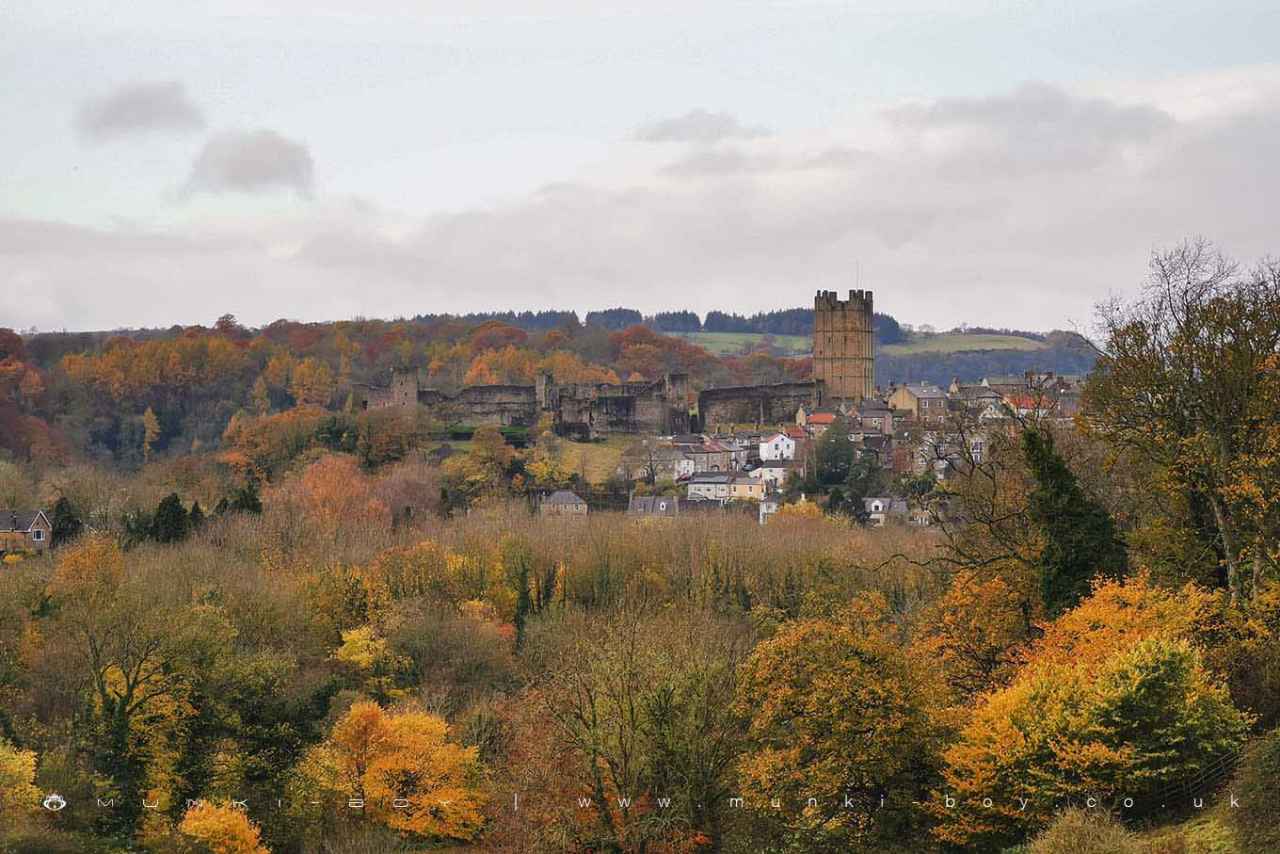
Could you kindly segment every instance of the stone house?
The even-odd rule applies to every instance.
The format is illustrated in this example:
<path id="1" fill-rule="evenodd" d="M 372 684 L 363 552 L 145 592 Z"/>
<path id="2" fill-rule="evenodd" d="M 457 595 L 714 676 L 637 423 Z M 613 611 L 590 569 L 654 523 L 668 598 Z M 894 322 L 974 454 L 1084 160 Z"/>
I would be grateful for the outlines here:
<path id="1" fill-rule="evenodd" d="M 762 480 L 746 475 L 736 475 L 730 481 L 730 500 L 758 501 L 764 497 L 766 490 L 766 485 Z"/>
<path id="2" fill-rule="evenodd" d="M 52 525 L 44 510 L 0 510 L 0 553 L 23 552 L 43 552 L 52 544 Z"/>
<path id="3" fill-rule="evenodd" d="M 908 412 L 911 418 L 927 421 L 940 421 L 945 420 L 948 410 L 947 394 L 944 390 L 930 384 L 906 384 L 895 388 L 889 398 L 888 403 L 893 409 Z"/>

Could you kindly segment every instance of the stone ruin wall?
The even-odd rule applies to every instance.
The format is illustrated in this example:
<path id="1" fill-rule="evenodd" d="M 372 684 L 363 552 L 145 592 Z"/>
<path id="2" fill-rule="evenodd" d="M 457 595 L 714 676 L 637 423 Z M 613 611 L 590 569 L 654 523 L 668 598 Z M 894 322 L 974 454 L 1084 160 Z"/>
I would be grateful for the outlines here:
<path id="1" fill-rule="evenodd" d="M 700 429 L 713 432 L 722 426 L 737 424 L 769 425 L 793 422 L 798 408 L 802 405 L 812 408 L 821 405 L 823 397 L 823 384 L 817 381 L 714 388 L 702 391 L 697 398 Z"/>

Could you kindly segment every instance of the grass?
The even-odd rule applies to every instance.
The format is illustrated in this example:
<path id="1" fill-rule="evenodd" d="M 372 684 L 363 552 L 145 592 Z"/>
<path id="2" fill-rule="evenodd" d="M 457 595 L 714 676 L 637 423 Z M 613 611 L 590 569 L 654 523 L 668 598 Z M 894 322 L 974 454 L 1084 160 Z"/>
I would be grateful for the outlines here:
<path id="1" fill-rule="evenodd" d="M 593 484 L 601 484 L 608 480 L 620 463 L 624 450 L 637 439 L 633 436 L 610 436 L 602 442 L 578 442 L 566 441 L 563 445 L 563 457 L 565 466 L 573 471 L 582 471 L 589 482 Z"/>
<path id="2" fill-rule="evenodd" d="M 761 333 L 708 332 L 693 332 L 691 333 L 668 333 L 703 347 L 717 356 L 730 355 L 741 352 L 745 347 L 757 344 L 766 336 Z M 773 344 L 790 354 L 800 355 L 809 353 L 811 349 L 811 337 L 807 335 L 774 335 Z"/>
<path id="3" fill-rule="evenodd" d="M 879 348 L 880 352 L 886 355 L 899 356 L 930 352 L 949 353 L 986 350 L 1008 350 L 1031 351 L 1043 349 L 1045 344 L 1032 339 L 1009 335 L 944 333 L 931 335 L 922 335 L 917 333 L 911 336 L 907 343 L 890 345 Z"/>

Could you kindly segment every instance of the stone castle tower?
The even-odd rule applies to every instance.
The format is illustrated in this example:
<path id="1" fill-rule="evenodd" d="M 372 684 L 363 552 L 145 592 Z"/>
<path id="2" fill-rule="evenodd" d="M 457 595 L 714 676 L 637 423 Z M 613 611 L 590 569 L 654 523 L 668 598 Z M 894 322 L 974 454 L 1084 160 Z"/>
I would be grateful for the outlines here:
<path id="1" fill-rule="evenodd" d="M 815 298 L 813 345 L 813 377 L 824 384 L 824 396 L 834 399 L 856 401 L 873 396 L 875 389 L 874 366 L 873 300 L 871 291 L 850 290 L 848 300 L 840 300 L 835 291 L 819 291 Z"/>

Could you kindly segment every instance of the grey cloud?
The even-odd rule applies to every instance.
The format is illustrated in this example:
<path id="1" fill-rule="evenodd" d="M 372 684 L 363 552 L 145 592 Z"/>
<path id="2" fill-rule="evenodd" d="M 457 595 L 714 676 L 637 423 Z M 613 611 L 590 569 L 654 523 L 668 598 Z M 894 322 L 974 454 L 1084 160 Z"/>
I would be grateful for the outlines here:
<path id="1" fill-rule="evenodd" d="M 188 194 L 207 192 L 213 193 L 230 191 L 256 193 L 280 189 L 291 189 L 301 196 L 310 197 L 313 188 L 314 164 L 308 148 L 303 144 L 290 140 L 271 130 L 262 129 L 253 131 L 231 131 L 220 133 L 209 140 L 194 161 L 184 192 Z"/>
<path id="2" fill-rule="evenodd" d="M 711 143 L 732 138 L 756 138 L 768 136 L 770 132 L 767 128 L 746 126 L 731 114 L 712 112 L 698 108 L 680 116 L 669 118 L 644 125 L 635 132 L 634 139 L 646 142 L 684 142 Z"/>
<path id="3" fill-rule="evenodd" d="M 770 171 L 778 166 L 779 160 L 771 155 L 753 155 L 734 148 L 697 150 L 663 167 L 662 173 L 678 177 L 718 177 Z"/>
<path id="4" fill-rule="evenodd" d="M 1021 173 L 1043 169 L 1069 170 L 1099 166 L 1129 145 L 1145 143 L 1176 128 L 1177 122 L 1171 115 L 1154 107 L 1121 105 L 1099 98 L 1079 97 L 1047 84 L 1027 83 L 1009 93 L 980 98 L 943 98 L 926 105 L 903 107 L 888 112 L 888 119 L 906 133 L 955 132 L 969 135 L 949 164 L 955 171 L 983 171 Z"/>
<path id="5" fill-rule="evenodd" d="M 870 166 L 878 162 L 879 156 L 871 152 L 849 147 L 835 146 L 814 153 L 786 156 L 769 152 L 750 152 L 735 148 L 721 147 L 699 148 L 663 166 L 660 172 L 670 177 L 695 179 L 710 178 L 725 178 L 788 172 L 819 171 L 845 172 Z"/>
<path id="6" fill-rule="evenodd" d="M 205 127 L 205 120 L 201 111 L 188 97 L 183 85 L 178 82 L 139 82 L 126 85 L 103 97 L 88 102 L 81 107 L 76 118 L 76 126 L 83 138 L 93 141 L 102 141 L 132 134 L 154 132 L 176 132 L 196 130 Z"/>

